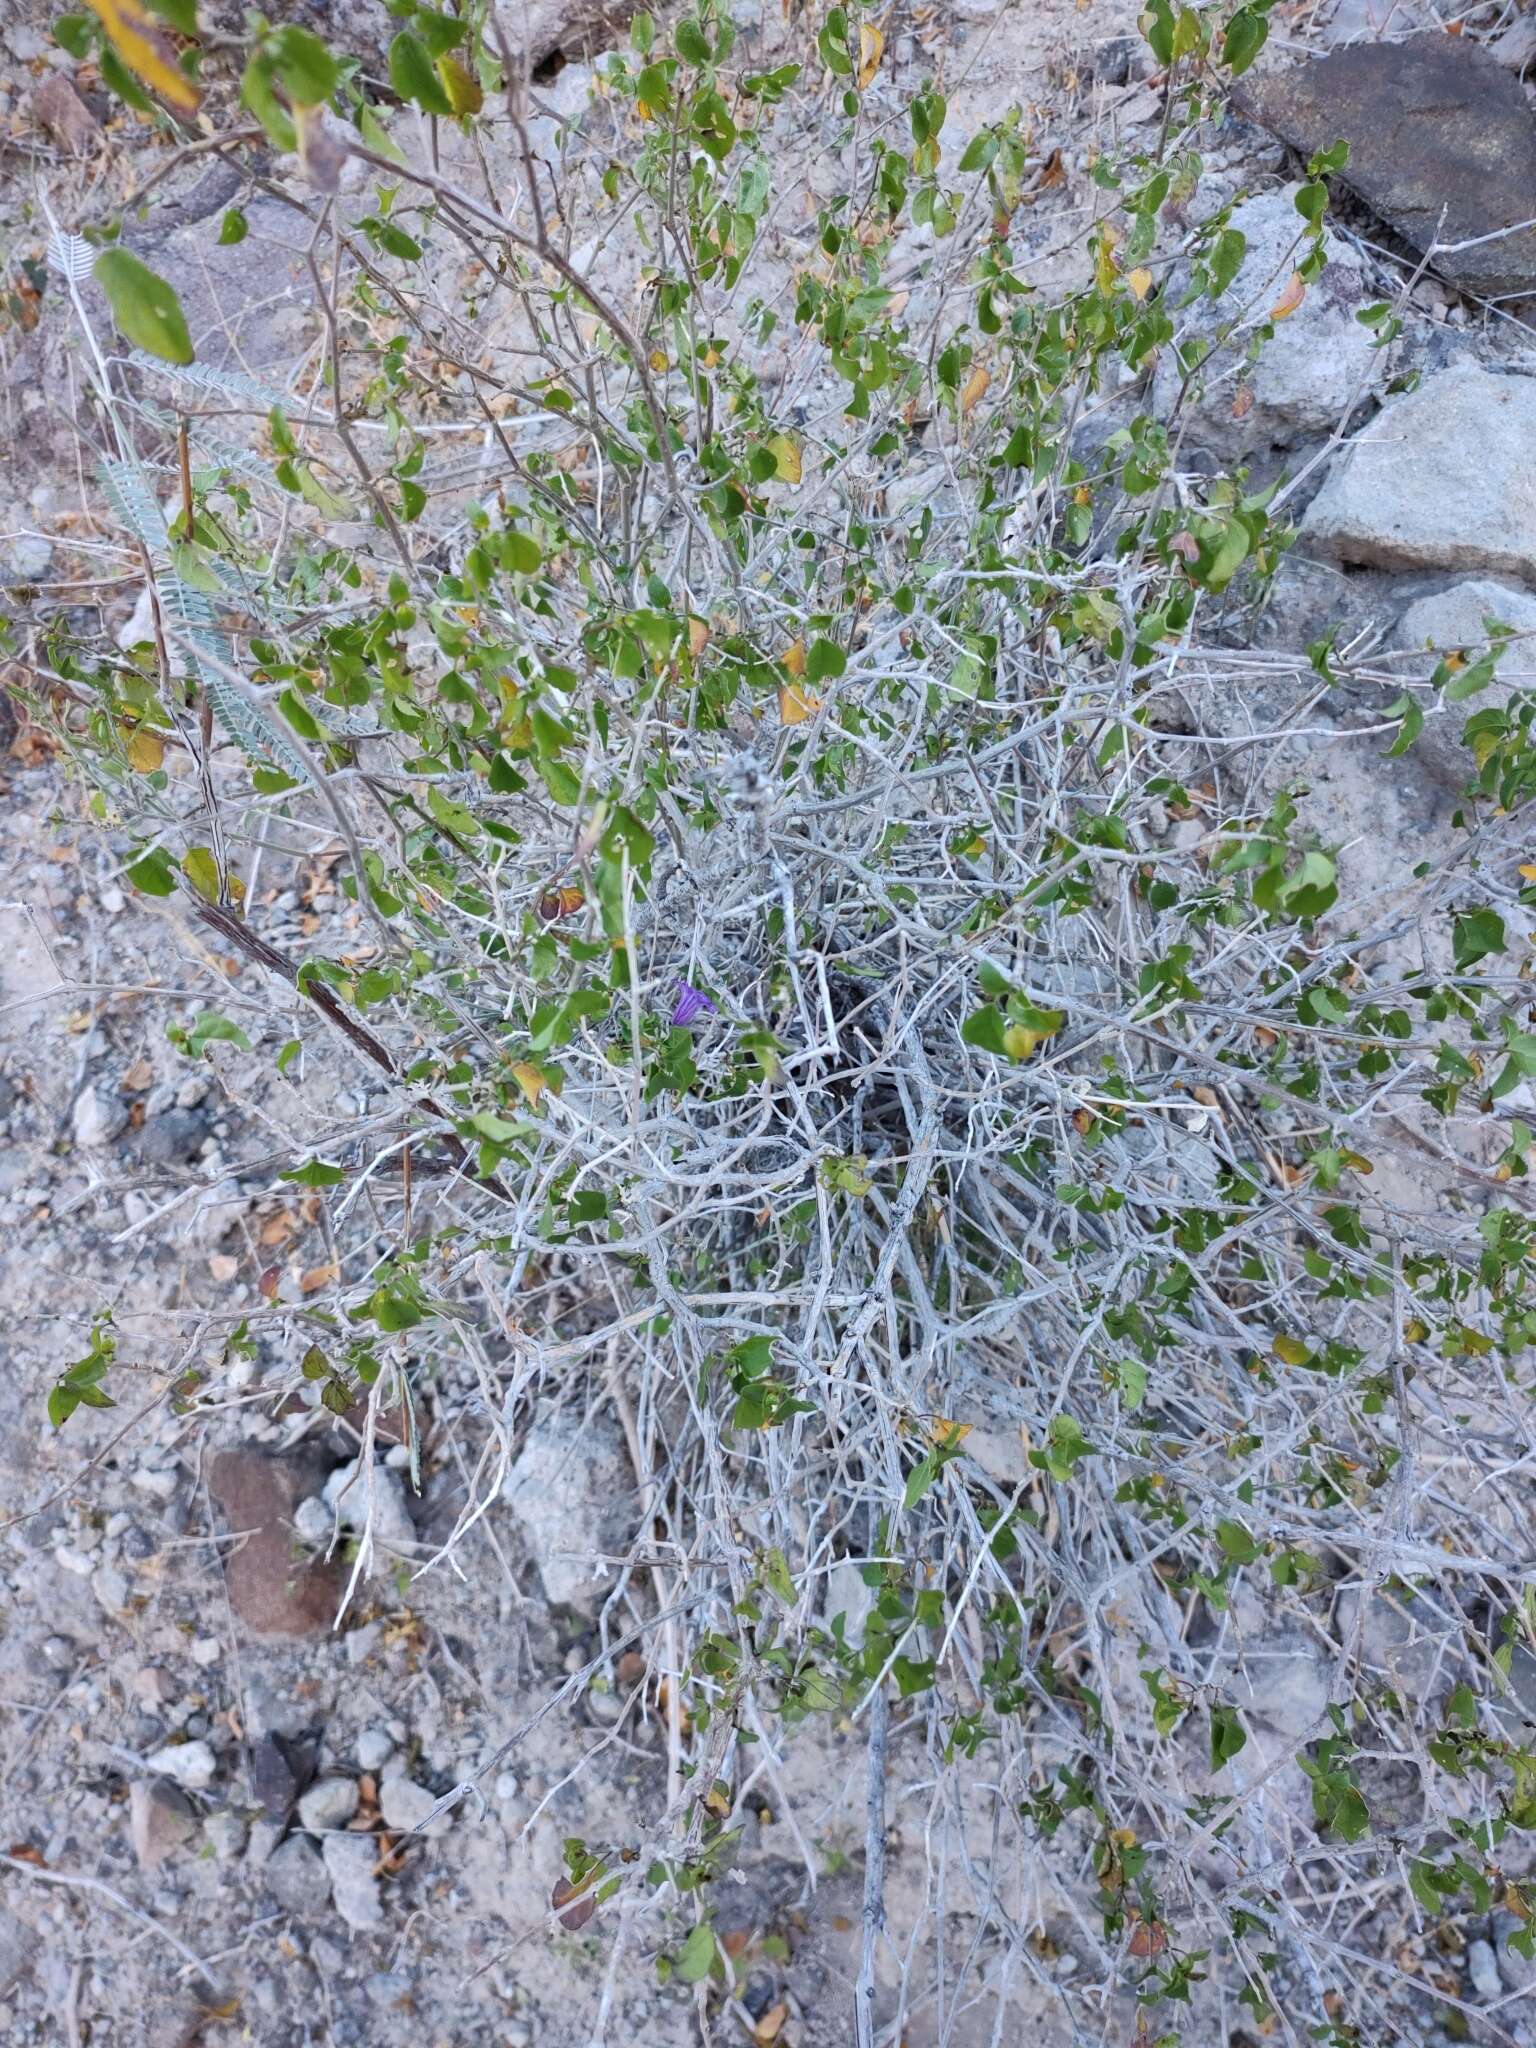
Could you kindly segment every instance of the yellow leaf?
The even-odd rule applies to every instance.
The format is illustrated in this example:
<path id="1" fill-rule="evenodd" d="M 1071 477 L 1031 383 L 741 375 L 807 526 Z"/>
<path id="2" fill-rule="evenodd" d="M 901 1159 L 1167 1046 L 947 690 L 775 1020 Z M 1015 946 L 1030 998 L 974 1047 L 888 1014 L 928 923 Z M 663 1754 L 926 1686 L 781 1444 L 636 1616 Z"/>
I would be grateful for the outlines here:
<path id="1" fill-rule="evenodd" d="M 512 1073 L 524 1097 L 532 1108 L 537 1109 L 541 1096 L 548 1084 L 543 1071 L 533 1063 L 520 1061 L 513 1064 Z"/>
<path id="2" fill-rule="evenodd" d="M 1405 1324 L 1403 1334 L 1405 1342 L 1417 1344 L 1425 1341 L 1429 1334 L 1428 1327 L 1423 1321 L 1415 1318 Z"/>
<path id="3" fill-rule="evenodd" d="M 1299 308 L 1305 298 L 1306 284 L 1299 272 L 1293 272 L 1279 298 L 1269 310 L 1268 319 L 1276 322 L 1286 319 Z"/>
<path id="4" fill-rule="evenodd" d="M 163 764 L 165 745 L 157 733 L 145 727 L 139 727 L 128 738 L 126 752 L 129 765 L 136 773 L 147 774 L 157 770 Z"/>
<path id="5" fill-rule="evenodd" d="M 777 479 L 797 486 L 802 481 L 802 457 L 800 445 L 789 435 L 781 434 L 770 438 L 766 445 L 775 460 Z"/>
<path id="6" fill-rule="evenodd" d="M 754 2026 L 753 2037 L 756 2048 L 771 2048 L 778 2040 L 788 2015 L 788 2005 L 780 2000 L 766 2011 Z"/>
<path id="7" fill-rule="evenodd" d="M 1005 1051 L 1013 1058 L 1022 1060 L 1028 1057 L 1042 1040 L 1043 1034 L 1015 1022 L 1006 1026 L 1003 1033 Z"/>
<path id="8" fill-rule="evenodd" d="M 803 638 L 796 638 L 779 658 L 781 667 L 792 677 L 798 678 L 804 674 L 806 666 L 806 651 Z"/>
<path id="9" fill-rule="evenodd" d="M 984 366 L 978 364 L 972 370 L 962 390 L 960 398 L 960 409 L 963 416 L 969 414 L 984 395 L 990 384 L 990 374 Z"/>
<path id="10" fill-rule="evenodd" d="M 184 855 L 181 864 L 183 871 L 198 893 L 208 902 L 216 904 L 219 899 L 219 885 L 217 864 L 211 851 L 204 847 L 193 847 Z"/>
<path id="11" fill-rule="evenodd" d="M 859 32 L 859 59 L 858 86 L 862 90 L 868 87 L 877 72 L 884 49 L 884 36 L 880 29 L 868 23 L 862 23 Z"/>
<path id="12" fill-rule="evenodd" d="M 200 92 L 176 62 L 170 43 L 141 0 L 86 0 L 94 13 L 99 17 L 119 57 L 134 74 L 179 113 L 189 115 L 199 107 Z"/>
<path id="13" fill-rule="evenodd" d="M 820 700 L 804 690 L 797 684 L 788 684 L 780 687 L 778 694 L 778 703 L 781 722 L 786 726 L 800 723 L 812 718 L 820 708 Z"/>
<path id="14" fill-rule="evenodd" d="M 1520 866 L 1518 871 L 1522 878 L 1528 881 L 1536 882 L 1536 864 L 1526 864 Z"/>
<path id="15" fill-rule="evenodd" d="M 690 615 L 688 625 L 690 655 L 696 660 L 702 653 L 710 640 L 710 627 L 707 621 L 695 615 Z"/>
<path id="16" fill-rule="evenodd" d="M 1283 1362 L 1290 1365 L 1300 1365 L 1309 1361 L 1312 1356 L 1311 1350 L 1304 1340 L 1288 1335 L 1283 1334 L 1275 1338 L 1273 1348 L 1276 1356 Z"/>
<path id="17" fill-rule="evenodd" d="M 1114 251 L 1119 238 L 1113 229 L 1106 224 L 1100 230 L 1095 253 L 1095 279 L 1098 290 L 1107 295 L 1112 289 L 1119 272 L 1119 266 Z"/>
<path id="18" fill-rule="evenodd" d="M 476 114 L 483 106 L 483 93 L 479 82 L 457 58 L 446 54 L 436 59 L 436 69 L 454 114 L 460 116 Z"/>
<path id="19" fill-rule="evenodd" d="M 943 1417 L 935 1417 L 930 1422 L 928 1432 L 930 1440 L 937 1446 L 946 1447 L 957 1445 L 971 1432 L 973 1425 L 957 1422 Z"/>
<path id="20" fill-rule="evenodd" d="M 1127 281 L 1134 296 L 1139 303 L 1145 299 L 1153 283 L 1152 275 L 1147 269 L 1138 267 L 1130 272 Z"/>
<path id="21" fill-rule="evenodd" d="M 651 352 L 649 358 L 649 366 L 654 373 L 663 373 L 668 367 L 668 358 L 664 350 L 656 349 Z"/>

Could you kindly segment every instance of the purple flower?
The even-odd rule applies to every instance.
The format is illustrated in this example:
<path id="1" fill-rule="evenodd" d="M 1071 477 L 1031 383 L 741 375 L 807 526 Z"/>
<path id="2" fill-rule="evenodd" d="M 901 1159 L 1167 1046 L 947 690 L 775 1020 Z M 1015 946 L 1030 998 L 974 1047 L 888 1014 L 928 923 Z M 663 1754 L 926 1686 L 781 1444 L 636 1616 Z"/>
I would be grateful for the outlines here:
<path id="1" fill-rule="evenodd" d="M 677 1001 L 672 1014 L 671 1022 L 674 1027 L 689 1026 L 706 1013 L 717 1014 L 717 1007 L 709 997 L 685 981 L 680 980 L 676 983 Z"/>

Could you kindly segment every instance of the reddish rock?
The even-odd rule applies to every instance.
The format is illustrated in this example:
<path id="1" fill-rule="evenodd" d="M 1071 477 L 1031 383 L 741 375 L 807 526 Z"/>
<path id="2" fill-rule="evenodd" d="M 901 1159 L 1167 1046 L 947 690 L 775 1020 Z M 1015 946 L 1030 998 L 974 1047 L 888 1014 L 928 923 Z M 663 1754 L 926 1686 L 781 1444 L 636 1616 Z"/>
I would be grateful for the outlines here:
<path id="1" fill-rule="evenodd" d="M 101 132 L 97 119 L 64 74 L 55 71 L 32 94 L 32 110 L 38 122 L 63 150 L 71 154 L 83 154 L 91 147 Z"/>
<path id="2" fill-rule="evenodd" d="M 196 1834 L 198 1826 L 195 1810 L 183 1791 L 163 1779 L 133 1781 L 129 1788 L 129 1812 L 130 1834 L 136 1858 L 142 1870 L 153 1870 Z"/>
<path id="3" fill-rule="evenodd" d="M 344 1584 L 339 1564 L 308 1555 L 295 1541 L 291 1522 L 297 1503 L 316 1488 L 317 1476 L 308 1460 L 279 1459 L 245 1449 L 222 1452 L 213 1460 L 208 1484 L 233 1533 L 246 1538 L 224 1556 L 226 1582 L 233 1609 L 254 1636 L 294 1636 L 322 1634 L 333 1626 Z"/>

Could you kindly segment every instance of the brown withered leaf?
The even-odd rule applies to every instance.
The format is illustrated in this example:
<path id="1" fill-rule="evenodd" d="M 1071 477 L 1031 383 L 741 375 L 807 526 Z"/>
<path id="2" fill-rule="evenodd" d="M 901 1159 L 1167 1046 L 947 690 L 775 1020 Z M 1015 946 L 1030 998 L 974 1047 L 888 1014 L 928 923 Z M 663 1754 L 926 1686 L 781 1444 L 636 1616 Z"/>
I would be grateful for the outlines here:
<path id="1" fill-rule="evenodd" d="M 590 1887 L 579 1887 L 562 1877 L 555 1882 L 550 1897 L 550 1905 L 564 1927 L 569 1931 L 579 1931 L 591 1920 L 596 1910 L 597 1901 Z"/>
<path id="2" fill-rule="evenodd" d="M 1155 1922 L 1140 1922 L 1134 1927 L 1129 1944 L 1129 1954 L 1140 1959 L 1152 1958 L 1162 1953 L 1168 1946 L 1167 1936 L 1162 1927 Z"/>

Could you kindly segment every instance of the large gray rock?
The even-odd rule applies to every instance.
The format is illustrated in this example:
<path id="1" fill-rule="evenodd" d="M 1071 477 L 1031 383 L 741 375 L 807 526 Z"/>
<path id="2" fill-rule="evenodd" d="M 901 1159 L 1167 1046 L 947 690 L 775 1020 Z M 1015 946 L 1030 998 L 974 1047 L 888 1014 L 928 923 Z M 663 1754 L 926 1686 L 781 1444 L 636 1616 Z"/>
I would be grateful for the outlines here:
<path id="1" fill-rule="evenodd" d="M 1302 522 L 1303 541 L 1311 550 L 1344 563 L 1400 571 L 1485 572 L 1536 585 L 1536 380 L 1493 375 L 1470 362 L 1449 367 L 1384 407 L 1335 467 Z"/>
<path id="2" fill-rule="evenodd" d="M 1342 139 L 1349 143 L 1349 160 L 1337 177 L 1421 254 L 1437 247 L 1433 265 L 1458 289 L 1482 295 L 1524 295 L 1536 290 L 1536 230 L 1530 226 L 1536 182 L 1536 126 L 1519 79 L 1470 40 L 1436 33 L 1397 43 L 1361 43 L 1314 62 L 1243 77 L 1233 95 L 1239 112 L 1271 129 L 1305 157 Z"/>
<path id="3" fill-rule="evenodd" d="M 327 1834 L 322 1841 L 322 1859 L 331 1884 L 335 1909 L 348 1926 L 360 1931 L 369 1931 L 383 1926 L 385 1917 L 377 1882 L 378 1844 L 371 1835 L 360 1833 Z"/>
<path id="4" fill-rule="evenodd" d="M 345 1530 L 359 1535 L 369 1523 L 377 1550 L 390 1556 L 411 1555 L 417 1538 L 403 1483 L 396 1472 L 379 1462 L 364 1471 L 360 1460 L 354 1460 L 332 1472 L 322 1494 L 326 1508 L 334 1512 Z"/>
<path id="5" fill-rule="evenodd" d="M 267 1860 L 263 1873 L 267 1888 L 281 1908 L 305 1919 L 313 1919 L 323 1912 L 329 1902 L 331 1887 L 324 1862 L 306 1838 L 295 1836 L 282 1844 Z"/>
<path id="6" fill-rule="evenodd" d="M 1484 648 L 1489 642 L 1488 621 L 1504 625 L 1521 635 L 1536 635 L 1536 594 L 1484 577 L 1459 583 L 1417 601 L 1403 614 L 1397 639 L 1406 649 L 1429 649 L 1424 666 L 1431 669 L 1434 659 L 1447 653 Z M 1427 713 L 1425 726 L 1414 746 L 1413 756 L 1437 782 L 1454 789 L 1461 789 L 1475 773 L 1473 758 L 1459 740 L 1467 718 L 1482 709 L 1505 702 L 1519 689 L 1536 687 L 1536 639 L 1515 639 L 1501 657 L 1497 677 L 1485 690 L 1464 702 L 1438 705 Z"/>
<path id="7" fill-rule="evenodd" d="M 606 1420 L 542 1414 L 535 1420 L 504 1486 L 503 1498 L 520 1525 L 550 1602 L 591 1615 L 613 1577 L 612 1568 L 598 1559 L 624 1554 L 633 1533 L 637 1487 L 620 1432 Z"/>
<path id="8" fill-rule="evenodd" d="M 1294 204 L 1297 184 L 1250 198 L 1232 211 L 1231 227 L 1244 235 L 1248 249 L 1232 283 L 1219 300 L 1201 299 L 1180 314 L 1181 338 L 1212 344 L 1220 327 L 1238 326 L 1236 338 L 1213 351 L 1192 381 L 1191 434 L 1201 444 L 1231 458 L 1333 431 L 1381 373 L 1385 358 L 1355 314 L 1375 296 L 1357 253 L 1330 232 L 1323 237 L 1328 264 L 1293 314 L 1279 323 L 1252 366 L 1245 361 L 1253 326 L 1262 323 L 1285 289 L 1294 270 L 1305 225 Z M 1154 378 L 1153 399 L 1159 418 L 1170 416 L 1184 377 L 1173 348 L 1163 349 Z M 1188 282 L 1186 273 L 1175 277 L 1171 301 L 1176 304 Z"/>

